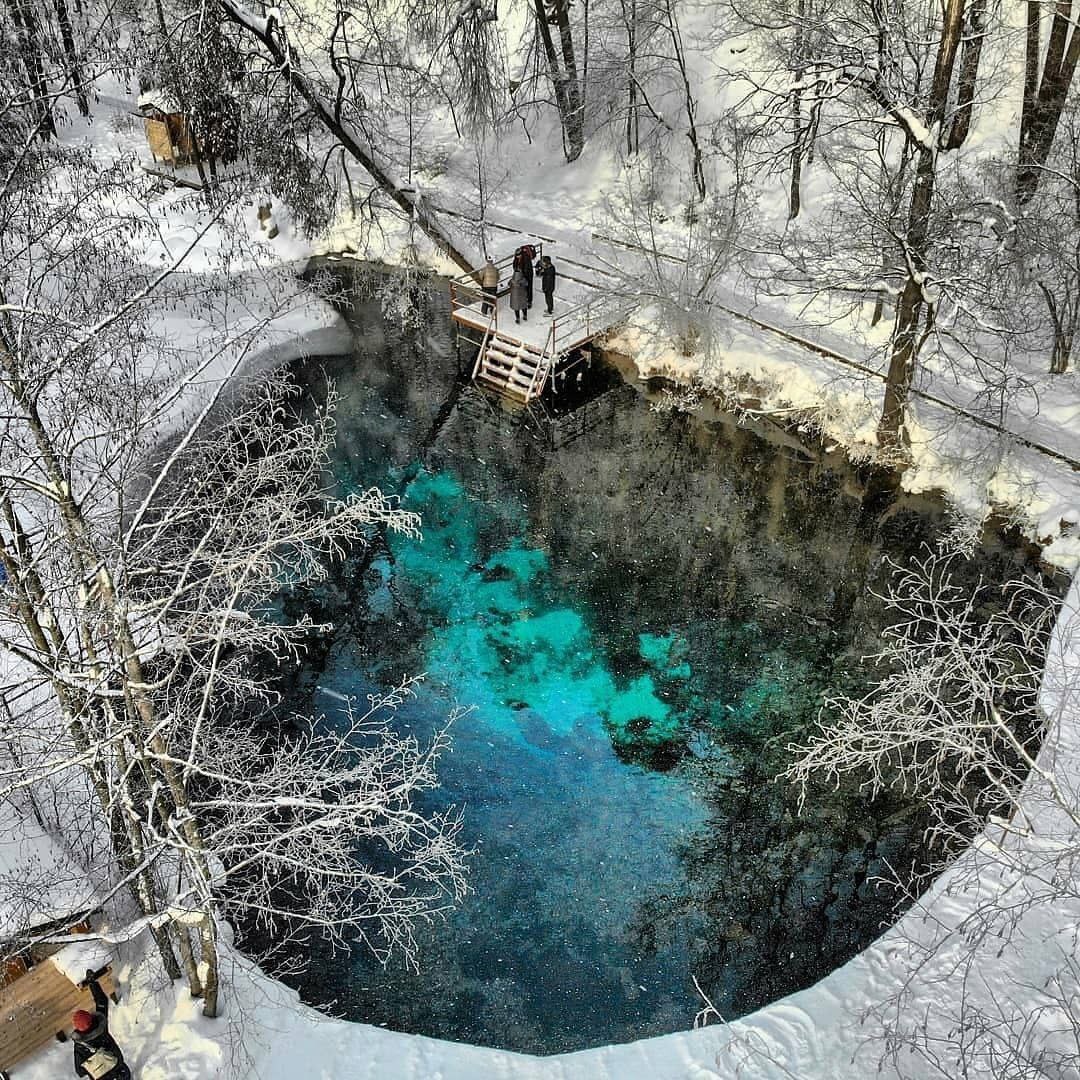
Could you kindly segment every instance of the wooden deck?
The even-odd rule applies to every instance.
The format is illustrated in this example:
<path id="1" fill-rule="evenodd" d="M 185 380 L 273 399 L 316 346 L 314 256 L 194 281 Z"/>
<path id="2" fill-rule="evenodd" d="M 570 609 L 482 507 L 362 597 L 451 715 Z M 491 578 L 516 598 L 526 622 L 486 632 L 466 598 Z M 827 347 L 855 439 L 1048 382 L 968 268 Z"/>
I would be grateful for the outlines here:
<path id="1" fill-rule="evenodd" d="M 463 337 L 480 347 L 472 376 L 478 385 L 524 404 L 541 396 L 562 357 L 588 344 L 609 329 L 625 312 L 625 307 L 594 282 L 570 275 L 557 275 L 553 316 L 546 316 L 543 294 L 536 283 L 533 306 L 524 321 L 517 322 L 507 300 L 513 259 L 512 254 L 495 263 L 500 273 L 497 300 L 490 312 L 483 311 L 485 297 L 477 281 L 479 271 L 451 279 L 451 316 Z"/>
<path id="2" fill-rule="evenodd" d="M 58 1034 L 70 1032 L 72 1013 L 78 1009 L 93 1011 L 95 1007 L 90 989 L 77 987 L 50 960 L 45 960 L 0 990 L 0 1073 L 7 1074 L 19 1063 Z M 111 968 L 100 977 L 100 985 L 107 994 L 114 993 L 115 985 Z"/>

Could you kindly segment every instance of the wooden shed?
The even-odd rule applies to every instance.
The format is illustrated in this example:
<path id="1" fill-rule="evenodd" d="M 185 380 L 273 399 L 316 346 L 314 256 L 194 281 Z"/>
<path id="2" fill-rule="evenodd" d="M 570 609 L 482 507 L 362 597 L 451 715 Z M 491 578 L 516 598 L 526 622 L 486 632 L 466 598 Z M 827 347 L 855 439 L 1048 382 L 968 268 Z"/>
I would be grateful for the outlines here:
<path id="1" fill-rule="evenodd" d="M 138 97 L 138 111 L 143 116 L 148 145 L 154 160 L 166 162 L 175 167 L 194 163 L 198 157 L 198 145 L 192 132 L 190 123 L 178 104 L 166 90 L 149 90 Z"/>

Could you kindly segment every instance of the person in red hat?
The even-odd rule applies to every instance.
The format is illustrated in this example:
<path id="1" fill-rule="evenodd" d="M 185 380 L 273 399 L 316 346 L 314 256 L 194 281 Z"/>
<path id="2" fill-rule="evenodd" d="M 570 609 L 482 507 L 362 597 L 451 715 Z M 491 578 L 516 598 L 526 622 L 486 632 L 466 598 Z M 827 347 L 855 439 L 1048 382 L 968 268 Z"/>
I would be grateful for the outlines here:
<path id="1" fill-rule="evenodd" d="M 74 1062 L 75 1075 L 93 1080 L 131 1080 L 131 1072 L 124 1060 L 122 1052 L 108 1030 L 109 999 L 98 982 L 99 973 L 88 971 L 82 984 L 90 988 L 96 1008 L 94 1012 L 79 1009 L 72 1014 Z"/>

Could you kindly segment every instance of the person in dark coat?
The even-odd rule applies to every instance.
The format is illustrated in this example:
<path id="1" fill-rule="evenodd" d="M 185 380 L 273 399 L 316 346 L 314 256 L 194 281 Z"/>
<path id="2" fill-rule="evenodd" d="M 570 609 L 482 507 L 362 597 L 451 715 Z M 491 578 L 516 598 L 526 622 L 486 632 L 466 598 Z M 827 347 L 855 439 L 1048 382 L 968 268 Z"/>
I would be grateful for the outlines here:
<path id="1" fill-rule="evenodd" d="M 550 257 L 544 254 L 537 264 L 535 270 L 541 281 L 541 287 L 546 303 L 546 315 L 553 315 L 553 299 L 556 275 L 555 268 Z"/>
<path id="2" fill-rule="evenodd" d="M 533 302 L 534 276 L 533 259 L 535 255 L 535 247 L 530 244 L 520 246 L 515 255 L 513 267 L 516 270 L 521 270 L 525 277 L 527 288 L 527 307 L 531 308 Z"/>
<path id="3" fill-rule="evenodd" d="M 93 1080 L 131 1080 L 131 1072 L 124 1060 L 122 1052 L 108 1030 L 109 999 L 98 982 L 99 973 L 88 970 L 83 984 L 90 988 L 95 1004 L 95 1011 L 76 1010 L 72 1015 L 74 1063 L 75 1075 Z"/>
<path id="4" fill-rule="evenodd" d="M 523 319 L 527 321 L 528 299 L 527 281 L 523 271 L 516 268 L 511 279 L 509 293 L 509 304 L 515 315 L 515 323 L 520 323 Z"/>

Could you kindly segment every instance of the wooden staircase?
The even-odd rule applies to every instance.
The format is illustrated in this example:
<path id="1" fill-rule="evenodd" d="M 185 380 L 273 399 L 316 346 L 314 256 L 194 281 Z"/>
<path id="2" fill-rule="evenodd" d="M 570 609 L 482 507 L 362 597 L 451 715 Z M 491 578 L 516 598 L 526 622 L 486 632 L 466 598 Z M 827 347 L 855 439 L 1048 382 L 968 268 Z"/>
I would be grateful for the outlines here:
<path id="1" fill-rule="evenodd" d="M 479 351 L 473 374 L 474 381 L 506 398 L 522 403 L 527 403 L 540 397 L 551 371 L 553 357 L 546 347 L 535 346 L 503 333 L 490 324 Z"/>
<path id="2" fill-rule="evenodd" d="M 450 280 L 451 318 L 457 328 L 459 348 L 464 342 L 471 348 L 479 347 L 472 373 L 472 380 L 480 389 L 514 403 L 527 405 L 539 399 L 548 387 L 553 391 L 556 365 L 610 329 L 626 313 L 614 305 L 611 290 L 560 269 L 561 280 L 574 284 L 571 292 L 559 298 L 557 312 L 549 319 L 524 325 L 509 322 L 506 302 L 515 255 L 508 255 L 494 265 L 499 277 L 494 289 L 485 290 L 481 285 L 482 270 L 475 270 Z M 532 244 L 542 254 L 543 246 L 533 237 Z M 590 269 L 587 265 L 566 259 L 572 265 Z M 500 307 L 504 325 L 500 328 Z"/>

